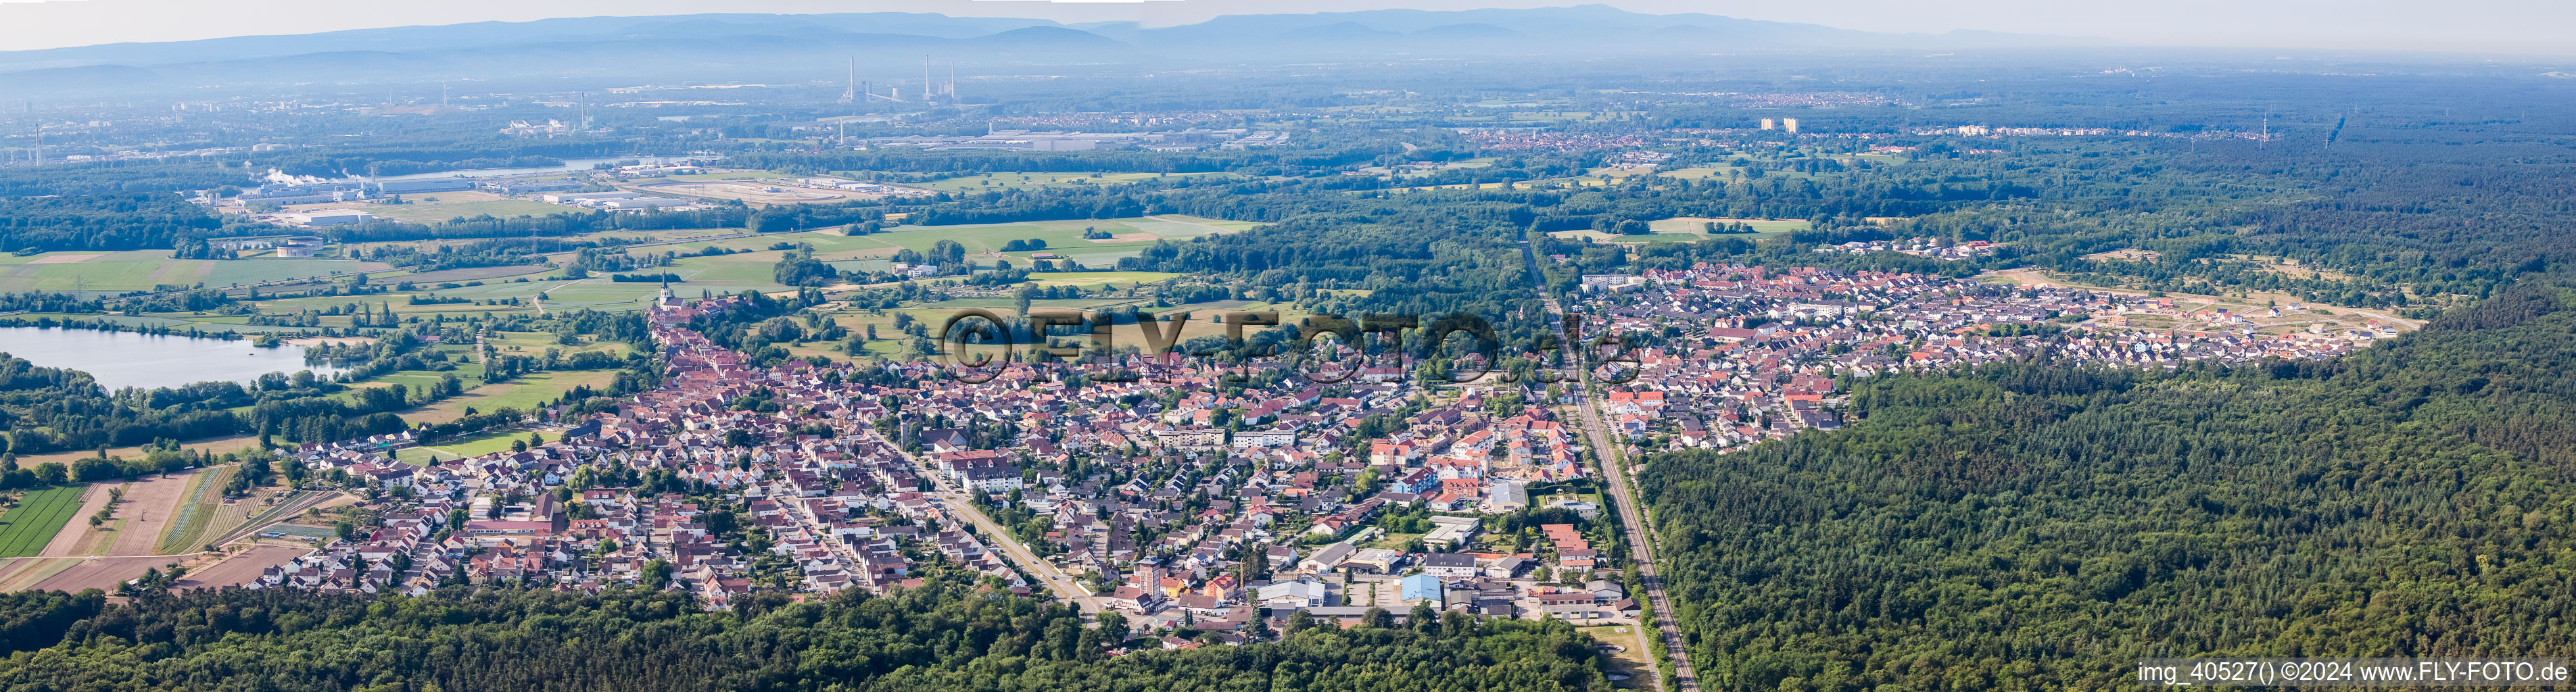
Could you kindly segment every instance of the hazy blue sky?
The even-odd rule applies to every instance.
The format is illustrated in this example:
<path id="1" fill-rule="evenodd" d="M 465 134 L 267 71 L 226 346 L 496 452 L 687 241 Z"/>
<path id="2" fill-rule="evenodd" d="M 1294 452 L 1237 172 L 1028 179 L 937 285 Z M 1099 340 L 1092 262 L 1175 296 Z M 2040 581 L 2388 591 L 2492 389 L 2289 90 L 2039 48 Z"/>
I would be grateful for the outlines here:
<path id="1" fill-rule="evenodd" d="M 2101 37 L 2129 44 L 2313 48 L 2369 48 L 2576 55 L 2576 0 L 1995 0 L 1603 0 L 1603 4 L 1652 13 L 1693 12 L 1887 32 L 1938 32 L 1961 29 Z M 1557 6 L 1575 3 L 1531 0 L 1188 0 L 1061 2 L 1032 0 L 323 0 L 0 0 L 0 51 L 128 41 L 163 41 L 260 34 L 287 34 L 357 28 L 607 15 L 638 16 L 722 11 L 784 13 L 910 11 L 965 15 L 1035 17 L 1068 21 L 1141 20 L 1153 25 L 1192 23 L 1215 15 L 1357 10 L 1396 7 L 1426 9 Z"/>

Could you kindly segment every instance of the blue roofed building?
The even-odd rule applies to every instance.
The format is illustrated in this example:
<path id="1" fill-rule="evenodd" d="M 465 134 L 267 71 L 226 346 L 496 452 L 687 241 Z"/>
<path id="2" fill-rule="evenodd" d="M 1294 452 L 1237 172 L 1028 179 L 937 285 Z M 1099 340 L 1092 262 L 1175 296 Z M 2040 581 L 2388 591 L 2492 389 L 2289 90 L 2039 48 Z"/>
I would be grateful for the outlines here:
<path id="1" fill-rule="evenodd" d="M 1426 574 L 1417 574 L 1404 577 L 1400 582 L 1400 601 L 1408 606 L 1416 602 L 1427 600 L 1436 609 L 1445 607 L 1445 585 L 1440 578 Z"/>

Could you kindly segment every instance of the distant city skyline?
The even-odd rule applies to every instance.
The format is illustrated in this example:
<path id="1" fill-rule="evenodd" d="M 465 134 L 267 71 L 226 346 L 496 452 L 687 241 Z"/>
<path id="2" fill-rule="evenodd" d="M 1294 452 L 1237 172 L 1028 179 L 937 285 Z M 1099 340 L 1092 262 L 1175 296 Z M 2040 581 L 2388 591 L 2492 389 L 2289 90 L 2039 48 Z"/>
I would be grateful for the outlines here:
<path id="1" fill-rule="evenodd" d="M 1998 0 L 1936 4 L 1907 0 L 1699 0 L 1604 0 L 1598 3 L 1647 14 L 1697 12 L 1758 20 L 1807 23 L 1863 31 L 1936 33 L 1960 30 L 2094 37 L 2128 45 L 2161 46 L 2435 51 L 2576 56 L 2576 42 L 2563 32 L 2576 24 L 2576 3 L 2535 0 L 2460 0 L 2442 3 L 2389 0 L 2174 0 L 2152 4 Z M 1354 11 L 1385 9 L 1450 10 L 1563 6 L 1577 3 L 1530 0 L 1305 0 L 1290 8 L 1260 0 L 742 0 L 720 6 L 677 0 L 445 0 L 429 3 L 352 3 L 341 0 L 266 0 L 250 3 L 191 0 L 0 0 L 0 50 L 25 50 L 109 43 L 178 41 L 248 35 L 298 34 L 353 29 L 596 16 L 644 16 L 728 12 L 798 14 L 845 12 L 919 12 L 966 16 L 1039 18 L 1063 22 L 1138 21 L 1151 26 L 1190 24 L 1223 15 Z"/>

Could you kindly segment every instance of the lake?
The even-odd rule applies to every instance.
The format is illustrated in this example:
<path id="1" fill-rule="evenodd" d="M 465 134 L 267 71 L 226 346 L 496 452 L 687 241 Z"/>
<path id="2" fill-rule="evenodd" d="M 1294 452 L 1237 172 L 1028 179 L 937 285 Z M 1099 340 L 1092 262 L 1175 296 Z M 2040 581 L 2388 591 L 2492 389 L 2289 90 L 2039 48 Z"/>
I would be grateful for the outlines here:
<path id="1" fill-rule="evenodd" d="M 40 366 L 84 370 L 110 392 L 126 387 L 156 388 L 180 386 L 205 381 L 252 382 L 265 373 L 313 370 L 318 377 L 342 373 L 343 368 L 305 365 L 302 347 L 257 348 L 247 339 L 233 341 L 80 329 L 51 329 L 32 327 L 0 327 L 0 351 Z"/>

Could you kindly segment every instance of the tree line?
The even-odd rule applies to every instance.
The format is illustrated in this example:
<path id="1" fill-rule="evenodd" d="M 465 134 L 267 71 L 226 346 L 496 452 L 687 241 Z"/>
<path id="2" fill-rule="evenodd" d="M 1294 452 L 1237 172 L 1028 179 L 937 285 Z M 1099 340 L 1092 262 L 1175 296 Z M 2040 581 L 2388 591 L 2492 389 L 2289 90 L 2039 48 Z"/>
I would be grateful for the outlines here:
<path id="1" fill-rule="evenodd" d="M 97 592 L 0 595 L 0 644 L 11 650 L 0 683 L 14 689 L 227 690 L 254 679 L 262 689 L 421 692 L 596 690 L 1091 690 L 1129 692 L 1184 689 L 1451 692 L 1502 690 L 1609 692 L 1593 641 L 1562 622 L 1476 620 L 1460 614 L 1396 624 L 1387 616 L 1353 629 L 1300 621 L 1277 642 L 1163 651 L 1148 638 L 1134 651 L 1113 655 L 1129 634 L 1119 617 L 1088 628 L 1078 612 L 1067 606 L 936 582 L 879 597 L 855 589 L 801 602 L 763 591 L 739 598 L 730 611 L 703 611 L 687 594 L 618 586 L 596 595 L 535 589 L 442 590 L 420 598 L 234 589 L 141 595 L 126 603 L 106 604 Z"/>

